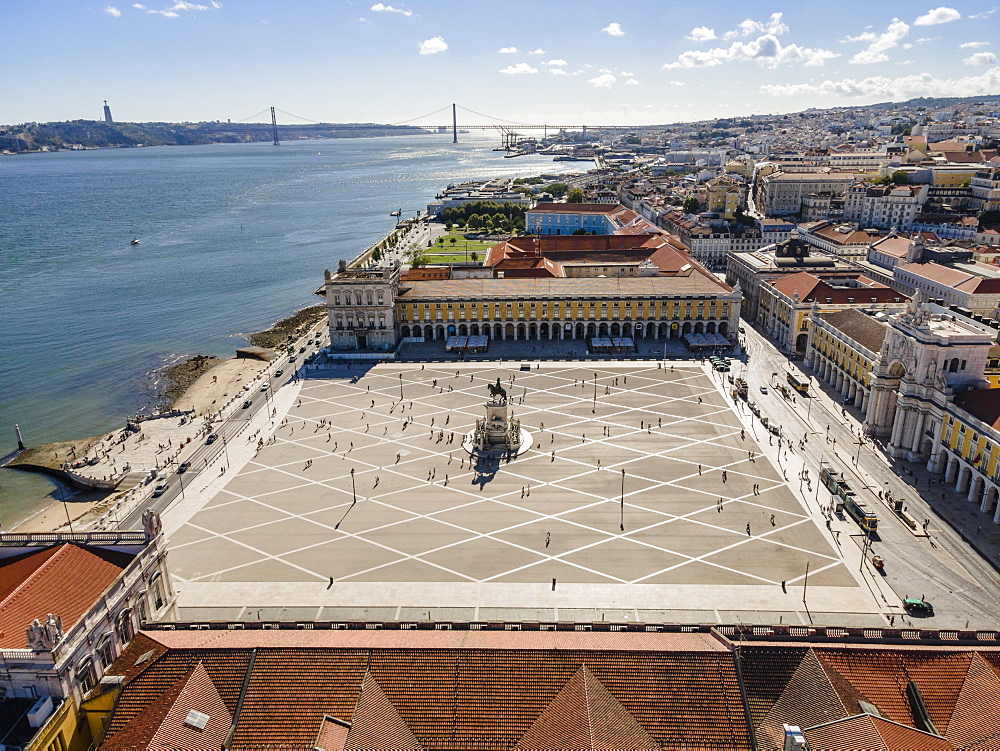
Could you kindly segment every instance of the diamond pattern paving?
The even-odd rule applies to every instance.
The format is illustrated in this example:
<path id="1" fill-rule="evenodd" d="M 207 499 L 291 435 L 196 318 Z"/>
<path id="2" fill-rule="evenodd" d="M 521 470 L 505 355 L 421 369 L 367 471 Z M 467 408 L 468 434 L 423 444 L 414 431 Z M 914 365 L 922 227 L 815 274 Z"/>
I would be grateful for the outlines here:
<path id="1" fill-rule="evenodd" d="M 545 364 L 533 371 L 493 364 L 425 366 L 384 364 L 343 378 L 307 379 L 287 416 L 255 458 L 171 537 L 170 560 L 182 590 L 185 582 L 313 582 L 326 588 L 342 583 L 485 585 L 517 585 L 547 585 L 554 580 L 607 587 L 647 584 L 696 585 L 769 585 L 780 593 L 780 583 L 800 580 L 809 561 L 811 584 L 849 588 L 858 586 L 827 538 L 760 449 L 701 368 L 693 364 L 660 370 L 654 362 L 610 367 L 599 364 Z M 532 434 L 533 445 L 522 457 L 478 473 L 460 447 L 462 437 L 482 414 L 487 384 L 499 378 L 507 386 L 513 413 Z M 440 606 L 495 605 L 452 601 L 442 588 Z M 399 400 L 402 371 L 404 400 Z"/>

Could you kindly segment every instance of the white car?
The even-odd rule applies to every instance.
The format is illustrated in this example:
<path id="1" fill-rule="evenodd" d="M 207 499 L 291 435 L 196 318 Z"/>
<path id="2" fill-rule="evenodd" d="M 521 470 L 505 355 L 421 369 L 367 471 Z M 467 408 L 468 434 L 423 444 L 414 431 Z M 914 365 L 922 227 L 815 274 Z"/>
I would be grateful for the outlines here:
<path id="1" fill-rule="evenodd" d="M 768 392 L 768 390 L 766 386 L 760 386 L 760 391 L 761 393 L 766 395 Z"/>

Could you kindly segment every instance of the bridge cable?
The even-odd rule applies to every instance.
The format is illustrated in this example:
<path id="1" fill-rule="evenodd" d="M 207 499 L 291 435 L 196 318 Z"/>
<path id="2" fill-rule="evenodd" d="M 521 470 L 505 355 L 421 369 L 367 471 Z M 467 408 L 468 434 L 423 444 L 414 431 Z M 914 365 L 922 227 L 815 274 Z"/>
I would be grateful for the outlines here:
<path id="1" fill-rule="evenodd" d="M 395 125 L 403 125 L 411 123 L 417 120 L 420 120 L 426 118 L 444 111 L 450 108 L 452 106 L 450 104 L 444 106 L 439 109 L 429 113 L 416 117 L 401 121 L 396 122 L 390 124 Z"/>

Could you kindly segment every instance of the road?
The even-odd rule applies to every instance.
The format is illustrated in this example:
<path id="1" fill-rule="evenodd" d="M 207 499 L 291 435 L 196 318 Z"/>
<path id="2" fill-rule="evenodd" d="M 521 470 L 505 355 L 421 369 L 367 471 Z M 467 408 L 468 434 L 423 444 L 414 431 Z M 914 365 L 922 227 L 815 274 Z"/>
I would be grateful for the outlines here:
<path id="1" fill-rule="evenodd" d="M 218 437 L 209 445 L 206 436 L 199 436 L 197 446 L 191 451 L 183 453 L 180 459 L 192 463 L 185 473 L 178 473 L 175 466 L 164 469 L 154 485 L 167 482 L 167 489 L 161 496 L 137 503 L 136 508 L 120 521 L 118 529 L 142 529 L 142 515 L 149 507 L 161 513 L 175 501 L 183 497 L 186 488 L 203 472 L 218 474 L 221 468 L 229 466 L 228 443 L 241 434 L 255 415 L 262 410 L 271 409 L 272 394 L 291 380 L 295 375 L 297 367 L 306 359 L 315 354 L 325 345 L 328 334 L 325 323 L 321 322 L 296 343 L 295 350 L 306 347 L 305 352 L 297 352 L 294 361 L 289 362 L 289 356 L 282 353 L 278 366 L 267 378 L 268 389 L 262 390 L 263 381 L 256 382 L 240 403 L 251 402 L 249 407 L 238 406 L 228 417 L 212 426 L 212 432 Z M 314 340 L 312 345 L 305 345 L 310 337 Z"/>
<path id="2" fill-rule="evenodd" d="M 960 538 L 952 528 L 937 516 L 933 509 L 893 472 L 888 459 L 868 441 L 859 446 L 860 425 L 856 415 L 841 413 L 836 392 L 822 390 L 825 385 L 813 378 L 809 397 L 796 394 L 794 403 L 783 398 L 773 385 L 785 384 L 785 374 L 792 368 L 813 375 L 798 363 L 792 363 L 754 328 L 744 322 L 744 337 L 749 354 L 749 365 L 735 364 L 734 372 L 748 380 L 750 399 L 761 407 L 761 413 L 782 426 L 782 435 L 790 437 L 795 447 L 784 464 L 796 478 L 804 465 L 813 483 L 813 492 L 805 497 L 811 510 L 818 511 L 819 504 L 828 505 L 832 499 L 818 480 L 821 461 L 833 463 L 837 471 L 843 471 L 849 484 L 879 517 L 878 537 L 872 543 L 871 552 L 885 558 L 885 581 L 899 597 L 924 597 L 934 605 L 935 616 L 911 618 L 914 624 L 938 628 L 995 628 L 1000 609 L 1000 575 Z M 919 520 L 930 519 L 930 537 L 916 536 L 878 497 L 879 490 L 889 488 L 896 498 L 905 498 L 909 513 Z M 841 544 L 862 544 L 863 536 L 849 516 L 845 522 L 834 522 L 834 529 L 841 528 Z M 880 576 L 867 560 L 862 573 L 870 581 Z M 804 435 L 807 439 L 804 452 L 796 447 Z M 901 613 L 898 602 L 891 604 L 893 612 Z M 760 394 L 761 385 L 768 386 L 768 395 Z M 743 416 L 754 417 L 744 407 Z"/>

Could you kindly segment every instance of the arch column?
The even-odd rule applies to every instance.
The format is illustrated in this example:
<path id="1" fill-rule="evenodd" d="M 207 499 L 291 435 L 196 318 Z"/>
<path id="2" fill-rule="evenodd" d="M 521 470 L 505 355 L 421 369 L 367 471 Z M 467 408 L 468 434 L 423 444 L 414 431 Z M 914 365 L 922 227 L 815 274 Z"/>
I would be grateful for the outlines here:
<path id="1" fill-rule="evenodd" d="M 946 465 L 944 481 L 947 485 L 955 481 L 958 467 L 958 459 L 946 451 L 944 452 Z"/>
<path id="2" fill-rule="evenodd" d="M 921 448 L 923 428 L 925 424 L 927 416 L 925 412 L 916 413 L 914 421 L 914 427 L 913 436 L 910 444 L 910 448 L 912 452 L 919 454 Z"/>
<path id="3" fill-rule="evenodd" d="M 983 478 L 970 470 L 971 479 L 970 479 L 967 497 L 967 502 L 976 502 L 983 485 Z"/>
<path id="4" fill-rule="evenodd" d="M 970 471 L 967 466 L 963 466 L 960 461 L 957 475 L 957 479 L 955 489 L 958 492 L 965 492 L 967 488 L 967 483 L 969 479 Z"/>
<path id="5" fill-rule="evenodd" d="M 892 425 L 891 436 L 889 443 L 891 447 L 896 447 L 900 445 L 904 432 L 905 424 L 910 413 L 909 408 L 899 407 L 896 412 L 895 418 Z"/>

